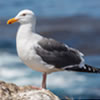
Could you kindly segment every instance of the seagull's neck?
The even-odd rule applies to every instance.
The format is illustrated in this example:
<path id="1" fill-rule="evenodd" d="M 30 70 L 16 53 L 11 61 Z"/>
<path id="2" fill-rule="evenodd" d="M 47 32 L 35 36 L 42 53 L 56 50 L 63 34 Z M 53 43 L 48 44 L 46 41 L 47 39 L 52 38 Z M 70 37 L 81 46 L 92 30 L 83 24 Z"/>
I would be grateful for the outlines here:
<path id="1" fill-rule="evenodd" d="M 21 38 L 24 39 L 30 36 L 30 38 L 33 34 L 34 32 L 35 34 L 35 24 L 29 23 L 25 24 L 21 24 L 19 27 L 17 34 L 17 38 Z"/>
<path id="2" fill-rule="evenodd" d="M 37 41 L 42 38 L 42 36 L 36 33 L 35 30 L 35 24 L 30 23 L 28 24 L 21 24 L 18 30 L 17 35 L 17 39 L 16 37 L 17 43 L 19 41 L 23 41 L 23 40 L 27 41 L 28 40 L 29 42 L 30 39 L 34 39 L 32 40 Z"/>
<path id="3" fill-rule="evenodd" d="M 31 23 L 26 23 L 28 24 L 21 24 L 19 28 L 19 31 L 30 32 L 34 32 L 35 34 L 35 24 Z"/>

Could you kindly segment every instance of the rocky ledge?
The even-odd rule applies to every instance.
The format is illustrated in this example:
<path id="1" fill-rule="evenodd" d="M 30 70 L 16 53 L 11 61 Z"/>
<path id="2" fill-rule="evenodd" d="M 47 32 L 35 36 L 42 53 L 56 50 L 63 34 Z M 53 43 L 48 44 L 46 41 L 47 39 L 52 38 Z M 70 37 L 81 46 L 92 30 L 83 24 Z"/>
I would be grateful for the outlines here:
<path id="1" fill-rule="evenodd" d="M 57 96 L 48 90 L 44 89 L 39 90 L 31 88 L 33 87 L 31 86 L 18 86 L 12 83 L 8 83 L 1 81 L 0 82 L 0 100 L 60 100 Z"/>

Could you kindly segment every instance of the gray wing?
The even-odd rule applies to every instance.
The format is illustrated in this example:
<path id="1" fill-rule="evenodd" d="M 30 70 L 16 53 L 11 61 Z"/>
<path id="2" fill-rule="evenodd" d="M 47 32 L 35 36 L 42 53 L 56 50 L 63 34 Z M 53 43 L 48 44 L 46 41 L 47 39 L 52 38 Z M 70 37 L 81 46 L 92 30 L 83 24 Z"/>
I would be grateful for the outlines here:
<path id="1" fill-rule="evenodd" d="M 66 66 L 72 65 L 76 65 L 81 63 L 82 59 L 81 59 L 79 51 L 76 50 L 68 47 L 65 45 L 61 43 L 56 41 L 56 40 L 44 38 L 45 39 L 43 39 L 40 41 L 38 43 L 40 47 L 35 48 L 36 52 L 43 60 L 44 61 L 49 64 L 51 64 L 55 66 L 57 68 L 62 68 Z"/>

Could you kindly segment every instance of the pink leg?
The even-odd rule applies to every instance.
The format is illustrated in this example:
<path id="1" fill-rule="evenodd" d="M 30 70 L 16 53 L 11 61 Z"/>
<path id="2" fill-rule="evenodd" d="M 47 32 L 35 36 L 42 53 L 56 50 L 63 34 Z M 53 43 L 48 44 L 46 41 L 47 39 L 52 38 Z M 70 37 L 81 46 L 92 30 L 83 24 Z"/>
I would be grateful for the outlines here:
<path id="1" fill-rule="evenodd" d="M 46 80 L 47 74 L 45 73 L 43 73 L 43 77 L 42 84 L 42 88 L 37 87 L 36 86 L 32 86 L 33 89 L 41 90 L 43 88 L 46 89 Z"/>
<path id="2" fill-rule="evenodd" d="M 46 89 L 46 80 L 47 74 L 45 73 L 43 73 L 43 77 L 42 84 L 42 88 Z"/>

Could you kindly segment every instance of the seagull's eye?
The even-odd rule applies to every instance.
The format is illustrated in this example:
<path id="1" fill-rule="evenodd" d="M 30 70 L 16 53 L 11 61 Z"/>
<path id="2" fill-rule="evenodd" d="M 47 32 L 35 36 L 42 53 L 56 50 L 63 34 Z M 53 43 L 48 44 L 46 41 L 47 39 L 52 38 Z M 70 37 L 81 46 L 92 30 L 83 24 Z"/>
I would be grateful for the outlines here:
<path id="1" fill-rule="evenodd" d="M 25 12 L 24 14 L 23 12 L 22 16 L 26 16 Z"/>

